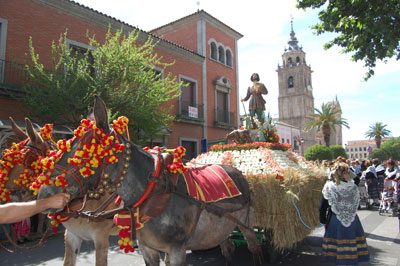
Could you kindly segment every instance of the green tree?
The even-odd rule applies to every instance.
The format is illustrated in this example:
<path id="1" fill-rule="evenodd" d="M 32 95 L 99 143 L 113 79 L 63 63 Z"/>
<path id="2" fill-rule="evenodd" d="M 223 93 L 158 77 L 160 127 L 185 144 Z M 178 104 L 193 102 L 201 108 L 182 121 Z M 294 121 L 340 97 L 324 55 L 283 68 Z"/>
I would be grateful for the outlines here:
<path id="1" fill-rule="evenodd" d="M 335 159 L 340 156 L 341 156 L 347 159 L 348 157 L 348 156 L 344 148 L 340 145 L 331 145 L 333 146 L 329 146 L 329 147 L 332 152 L 334 160 Z"/>
<path id="2" fill-rule="evenodd" d="M 335 45 L 341 47 L 343 53 L 351 53 L 353 61 L 363 61 L 368 70 L 364 79 L 370 78 L 374 73 L 373 69 L 376 65 L 377 60 L 386 60 L 395 56 L 397 61 L 400 57 L 400 5 L 398 0 L 370 1 L 358 1 L 338 0 L 334 1 L 322 0 L 297 0 L 297 7 L 304 9 L 310 8 L 315 9 L 319 9 L 319 22 L 312 27 L 317 35 L 329 32 L 337 33 L 337 37 L 325 44 L 325 49 L 328 49 Z"/>
<path id="3" fill-rule="evenodd" d="M 30 53 L 31 63 L 27 64 L 26 68 L 33 81 L 25 86 L 25 90 L 28 96 L 23 99 L 29 110 L 28 114 L 36 120 L 75 126 L 84 117 L 88 114 L 88 106 L 92 106 L 94 92 L 102 97 L 110 111 L 110 120 L 122 115 L 129 117 L 130 127 L 134 129 L 136 142 L 143 143 L 156 135 L 159 131 L 168 127 L 174 117 L 170 115 L 171 106 L 166 103 L 179 96 L 180 88 L 183 84 L 177 82 L 176 78 L 165 70 L 174 63 L 161 62 L 163 58 L 157 55 L 154 50 L 156 44 L 149 38 L 143 45 L 137 42 L 139 32 L 132 31 L 127 35 L 123 34 L 122 30 L 112 33 L 109 29 L 103 45 L 96 41 L 94 37 L 87 37 L 91 48 L 85 52 L 68 49 L 66 41 L 67 34 L 62 35 L 57 45 L 53 42 L 52 49 L 53 68 L 45 70 L 44 66 L 39 61 L 39 55 L 35 53 L 31 39 L 30 43 Z M 163 70 L 162 74 L 154 71 L 156 67 Z"/>
<path id="4" fill-rule="evenodd" d="M 380 148 L 382 139 L 383 138 L 391 135 L 391 131 L 387 129 L 386 128 L 387 125 L 385 123 L 385 125 L 381 122 L 376 122 L 376 123 L 370 126 L 368 130 L 365 134 L 366 137 L 370 139 L 374 138 L 377 148 Z"/>
<path id="5" fill-rule="evenodd" d="M 395 160 L 400 160 L 400 138 L 394 138 L 392 139 L 387 140 L 381 145 L 381 149 L 386 151 L 391 158 Z"/>
<path id="6" fill-rule="evenodd" d="M 388 153 L 385 149 L 380 148 L 376 148 L 375 150 L 374 148 L 371 154 L 372 159 L 373 158 L 377 158 L 380 162 L 382 162 L 386 160 L 390 157 Z"/>
<path id="7" fill-rule="evenodd" d="M 349 128 L 349 126 L 346 119 L 339 116 L 340 109 L 336 108 L 331 104 L 326 104 L 322 103 L 321 110 L 314 108 L 316 113 L 309 116 L 314 119 L 308 123 L 305 129 L 310 130 L 315 128 L 318 133 L 321 129 L 324 137 L 325 144 L 328 148 L 330 144 L 330 137 L 332 128 L 336 132 L 335 125 L 344 126 Z"/>
<path id="8" fill-rule="evenodd" d="M 317 144 L 310 147 L 306 150 L 305 155 L 306 160 L 312 161 L 319 160 L 332 160 L 333 158 L 333 154 L 330 148 L 325 146 Z"/>

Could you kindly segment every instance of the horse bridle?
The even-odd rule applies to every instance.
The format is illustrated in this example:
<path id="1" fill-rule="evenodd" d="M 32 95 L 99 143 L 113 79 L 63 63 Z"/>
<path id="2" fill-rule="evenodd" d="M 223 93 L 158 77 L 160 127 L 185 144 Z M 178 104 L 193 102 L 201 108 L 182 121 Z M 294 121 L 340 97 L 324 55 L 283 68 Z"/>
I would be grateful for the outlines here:
<path id="1" fill-rule="evenodd" d="M 75 166 L 70 168 L 57 164 L 54 167 L 60 171 L 65 172 L 67 176 L 71 176 L 75 182 L 79 184 L 80 194 L 78 198 L 83 198 L 83 203 L 80 209 L 70 212 L 63 211 L 62 214 L 67 217 L 74 217 L 72 218 L 80 217 L 87 218 L 92 221 L 99 221 L 104 220 L 125 209 L 123 205 L 108 211 L 104 211 L 111 202 L 117 198 L 117 188 L 121 186 L 121 181 L 123 181 L 127 172 L 127 168 L 129 168 L 129 164 L 132 144 L 122 136 L 120 136 L 124 139 L 125 147 L 120 159 L 122 161 L 115 179 L 112 181 L 108 172 L 107 169 L 109 165 L 105 160 L 105 158 L 102 159 L 101 169 L 98 169 L 96 173 L 97 177 L 92 190 L 88 190 L 87 178 L 86 178 L 79 174 L 79 166 Z M 94 211 L 83 211 L 86 205 L 87 199 L 99 199 L 106 191 L 111 195 Z M 115 139 L 119 137 L 113 130 L 112 133 Z"/>

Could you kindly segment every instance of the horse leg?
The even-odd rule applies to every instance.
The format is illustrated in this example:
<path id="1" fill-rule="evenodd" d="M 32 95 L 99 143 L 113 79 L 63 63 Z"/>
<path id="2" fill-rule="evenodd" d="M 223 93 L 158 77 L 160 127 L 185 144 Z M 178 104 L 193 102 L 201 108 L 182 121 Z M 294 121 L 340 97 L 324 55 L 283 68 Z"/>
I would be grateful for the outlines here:
<path id="1" fill-rule="evenodd" d="M 96 259 L 96 266 L 107 266 L 108 262 L 108 258 L 109 240 L 109 232 L 107 231 L 105 232 L 96 232 L 96 235 L 94 236 L 94 240 Z"/>
<path id="2" fill-rule="evenodd" d="M 238 226 L 248 244 L 248 248 L 251 253 L 252 253 L 254 262 L 254 265 L 262 265 L 263 260 L 262 251 L 261 247 L 253 229 L 252 230 L 250 226 L 250 229 L 246 227 Z"/>
<path id="3" fill-rule="evenodd" d="M 232 261 L 234 250 L 235 252 L 235 246 L 229 237 L 225 241 L 220 244 L 221 253 L 225 259 L 226 263 L 226 266 L 232 266 L 233 264 L 233 259 Z"/>
<path id="4" fill-rule="evenodd" d="M 143 258 L 146 266 L 159 266 L 160 264 L 160 252 L 156 250 L 146 246 L 142 244 L 140 244 L 140 249 L 142 253 Z"/>
<path id="5" fill-rule="evenodd" d="M 63 266 L 75 266 L 76 262 L 76 258 L 79 253 L 82 241 L 79 237 L 72 233 L 68 230 L 66 230 L 64 240 L 65 238 L 65 252 Z"/>

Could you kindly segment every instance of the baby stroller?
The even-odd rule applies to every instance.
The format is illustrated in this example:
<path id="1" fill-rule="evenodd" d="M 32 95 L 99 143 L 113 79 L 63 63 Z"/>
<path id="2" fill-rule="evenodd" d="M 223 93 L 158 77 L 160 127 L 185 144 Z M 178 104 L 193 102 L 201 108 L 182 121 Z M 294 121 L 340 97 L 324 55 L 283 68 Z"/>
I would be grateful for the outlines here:
<path id="1" fill-rule="evenodd" d="M 382 193 L 381 194 L 381 201 L 379 209 L 379 214 L 381 215 L 386 212 L 391 214 L 391 216 L 395 216 L 397 208 L 398 200 L 398 181 L 394 180 L 385 179 L 384 184 L 384 189 Z"/>
<path id="2" fill-rule="evenodd" d="M 361 177 L 358 186 L 359 191 L 360 195 L 360 204 L 359 209 L 361 209 L 362 205 L 365 206 L 366 209 L 370 209 L 371 207 L 369 200 L 369 196 L 367 190 L 367 186 L 365 177 Z"/>

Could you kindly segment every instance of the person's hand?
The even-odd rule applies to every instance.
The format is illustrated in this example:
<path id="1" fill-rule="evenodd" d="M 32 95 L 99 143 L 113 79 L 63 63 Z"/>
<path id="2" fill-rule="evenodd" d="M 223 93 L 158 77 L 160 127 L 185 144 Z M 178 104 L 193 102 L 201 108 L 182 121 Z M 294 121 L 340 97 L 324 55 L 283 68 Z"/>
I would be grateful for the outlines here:
<path id="1" fill-rule="evenodd" d="M 70 195 L 66 193 L 58 193 L 46 199 L 48 204 L 48 208 L 61 209 L 63 209 L 70 199 Z"/>
<path id="2" fill-rule="evenodd" d="M 244 99 L 241 99 L 241 102 L 244 102 Z"/>

